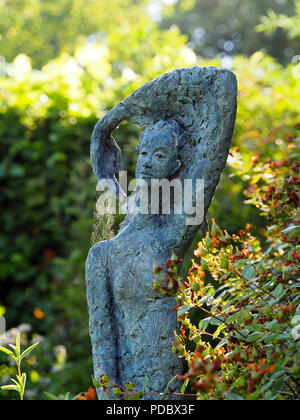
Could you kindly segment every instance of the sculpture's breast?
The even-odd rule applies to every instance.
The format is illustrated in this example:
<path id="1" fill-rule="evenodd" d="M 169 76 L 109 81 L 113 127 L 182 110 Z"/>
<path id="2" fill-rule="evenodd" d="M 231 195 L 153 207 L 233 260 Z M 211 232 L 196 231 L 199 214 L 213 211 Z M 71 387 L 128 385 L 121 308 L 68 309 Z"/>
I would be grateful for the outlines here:
<path id="1" fill-rule="evenodd" d="M 124 305 L 126 301 L 130 301 L 136 305 L 141 305 L 142 302 L 155 300 L 157 297 L 152 284 L 153 268 L 155 261 L 155 249 L 152 247 L 151 240 L 148 241 L 141 237 L 140 232 L 127 232 L 127 235 L 119 235 L 115 238 L 109 241 L 109 270 L 110 278 L 115 297 L 118 303 Z"/>

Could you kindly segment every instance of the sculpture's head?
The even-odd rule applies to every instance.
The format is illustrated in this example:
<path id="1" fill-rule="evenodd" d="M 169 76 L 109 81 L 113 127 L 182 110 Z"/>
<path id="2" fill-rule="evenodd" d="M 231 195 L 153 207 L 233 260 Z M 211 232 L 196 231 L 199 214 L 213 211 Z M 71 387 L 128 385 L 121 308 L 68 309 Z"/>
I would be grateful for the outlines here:
<path id="1" fill-rule="evenodd" d="M 138 156 L 136 171 L 136 179 L 143 179 L 150 184 L 151 179 L 169 179 L 178 171 L 181 165 L 178 152 L 178 146 L 179 140 L 182 130 L 181 126 L 174 120 L 167 121 L 160 121 L 152 125 L 149 125 L 140 136 L 140 142 L 137 148 Z"/>

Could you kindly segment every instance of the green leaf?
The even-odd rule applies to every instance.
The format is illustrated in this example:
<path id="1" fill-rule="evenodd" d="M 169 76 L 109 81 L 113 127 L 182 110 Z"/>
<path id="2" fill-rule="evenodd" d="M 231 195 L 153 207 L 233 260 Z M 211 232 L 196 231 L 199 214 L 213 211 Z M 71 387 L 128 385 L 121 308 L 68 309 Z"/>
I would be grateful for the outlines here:
<path id="1" fill-rule="evenodd" d="M 209 296 L 207 295 L 205 296 L 199 300 L 198 304 L 201 305 L 202 305 L 208 300 Z"/>
<path id="2" fill-rule="evenodd" d="M 140 400 L 143 395 L 143 391 L 141 391 L 137 393 L 128 398 L 128 400 Z"/>
<path id="3" fill-rule="evenodd" d="M 64 398 L 64 400 L 67 400 L 65 401 L 69 400 L 70 394 L 71 393 L 67 392 Z"/>
<path id="4" fill-rule="evenodd" d="M 255 275 L 256 271 L 255 270 L 251 264 L 248 264 L 244 269 L 242 273 L 242 276 L 249 281 L 253 279 Z"/>
<path id="5" fill-rule="evenodd" d="M 222 331 L 222 330 L 226 328 L 226 325 L 220 325 L 216 330 L 213 335 L 213 337 L 217 338 Z"/>
<path id="6" fill-rule="evenodd" d="M 237 269 L 249 262 L 249 259 L 241 259 L 234 263 L 235 268 L 237 268 Z"/>
<path id="7" fill-rule="evenodd" d="M 22 360 L 30 354 L 39 344 L 39 342 L 38 342 L 34 344 L 28 348 L 22 353 L 20 357 L 20 361 Z"/>
<path id="8" fill-rule="evenodd" d="M 288 332 L 290 333 L 279 334 L 278 336 L 278 340 L 282 341 L 291 340 L 292 338 L 292 332 Z"/>
<path id="9" fill-rule="evenodd" d="M 44 394 L 51 400 L 59 400 L 61 399 L 56 396 L 48 392 L 44 391 Z"/>
<path id="10" fill-rule="evenodd" d="M 240 318 L 241 314 L 241 312 L 238 312 L 234 314 L 229 317 L 226 321 L 226 323 L 231 323 L 235 321 L 239 318 Z"/>
<path id="11" fill-rule="evenodd" d="M 18 375 L 17 377 L 19 381 L 19 382 L 18 382 L 12 378 L 10 379 L 15 385 L 19 387 L 20 386 L 20 381 Z"/>
<path id="12" fill-rule="evenodd" d="M 209 317 L 210 318 L 206 318 L 202 320 L 199 322 L 199 326 L 198 326 L 200 330 L 205 331 L 209 324 L 210 324 L 211 318 Z"/>
<path id="13" fill-rule="evenodd" d="M 27 374 L 23 373 L 20 381 L 20 384 L 23 390 L 25 389 L 26 381 L 26 375 Z"/>
<path id="14" fill-rule="evenodd" d="M 282 370 L 275 372 L 270 378 L 270 380 L 274 380 L 273 381 L 278 378 L 282 376 L 285 376 L 286 374 L 286 370 Z"/>
<path id="15" fill-rule="evenodd" d="M 177 378 L 177 376 L 176 376 L 172 378 L 168 383 L 165 390 L 165 393 L 168 392 L 170 386 Z"/>
<path id="16" fill-rule="evenodd" d="M 12 344 L 9 344 L 9 345 L 13 350 L 16 355 L 16 346 Z"/>
<path id="17" fill-rule="evenodd" d="M 178 313 L 179 315 L 183 315 L 190 310 L 190 307 L 186 305 L 182 306 L 182 307 L 178 309 Z"/>
<path id="18" fill-rule="evenodd" d="M 212 317 L 210 321 L 210 324 L 216 326 L 223 325 L 226 320 L 225 318 L 220 315 L 218 315 L 218 318 Z"/>
<path id="19" fill-rule="evenodd" d="M 267 334 L 264 339 L 265 343 L 267 344 L 275 340 L 277 340 L 279 333 L 277 332 L 275 333 Z"/>
<path id="20" fill-rule="evenodd" d="M 187 378 L 184 382 L 181 388 L 181 393 L 182 393 L 184 394 L 186 389 L 189 382 L 189 378 Z"/>
<path id="21" fill-rule="evenodd" d="M 176 376 L 172 378 L 168 383 L 164 392 L 165 395 L 166 394 L 168 391 L 170 386 L 177 378 L 177 376 Z M 161 399 L 162 400 L 166 399 L 166 397 L 168 396 L 164 395 Z"/>
<path id="22" fill-rule="evenodd" d="M 253 332 L 255 333 L 251 333 L 247 338 L 247 342 L 251 343 L 256 341 L 264 336 L 264 333 L 260 332 Z"/>
<path id="23" fill-rule="evenodd" d="M 225 396 L 226 400 L 244 400 L 243 398 L 236 394 L 227 392 L 226 391 Z"/>
<path id="24" fill-rule="evenodd" d="M 273 294 L 276 298 L 280 298 L 282 294 L 284 291 L 282 284 L 279 284 L 273 292 Z"/>
<path id="25" fill-rule="evenodd" d="M 15 391 L 20 392 L 20 388 L 15 385 L 8 385 L 6 386 L 2 386 L 1 388 L 2 390 L 11 391 Z"/>
<path id="26" fill-rule="evenodd" d="M 256 400 L 260 397 L 261 391 L 262 390 L 259 390 L 255 392 L 246 397 L 246 400 L 251 400 L 249 401 Z"/>
<path id="27" fill-rule="evenodd" d="M 281 390 L 282 390 L 282 389 L 284 382 L 285 378 L 284 377 L 280 377 L 277 382 L 276 382 L 272 388 L 272 392 L 276 393 Z"/>
<path id="28" fill-rule="evenodd" d="M 213 314 L 215 314 L 220 305 L 219 302 L 218 303 L 211 307 L 210 312 Z"/>
<path id="29" fill-rule="evenodd" d="M 0 352 L 2 352 L 13 358 L 15 361 L 16 359 L 13 353 L 9 350 L 5 348 L 0 346 Z"/>
<path id="30" fill-rule="evenodd" d="M 142 391 L 145 392 L 148 385 L 148 379 L 146 375 L 144 381 Z"/>
<path id="31" fill-rule="evenodd" d="M 284 234 L 290 233 L 291 232 L 296 231 L 300 229 L 300 227 L 296 225 L 291 225 L 285 229 L 284 228 L 281 232 Z"/>
<path id="32" fill-rule="evenodd" d="M 271 330 L 274 331 L 281 331 L 282 327 L 282 325 L 278 323 L 278 321 L 276 320 L 274 320 L 270 322 L 265 325 L 266 328 Z"/>
<path id="33" fill-rule="evenodd" d="M 92 374 L 92 383 L 95 389 L 96 388 L 97 389 L 101 386 L 99 382 L 95 380 L 94 376 Z"/>

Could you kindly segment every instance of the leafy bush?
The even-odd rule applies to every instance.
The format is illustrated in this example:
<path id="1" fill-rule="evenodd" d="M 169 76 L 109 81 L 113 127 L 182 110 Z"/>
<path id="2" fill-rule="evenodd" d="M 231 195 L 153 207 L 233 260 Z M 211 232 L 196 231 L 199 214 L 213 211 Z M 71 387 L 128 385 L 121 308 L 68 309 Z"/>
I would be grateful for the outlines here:
<path id="1" fill-rule="evenodd" d="M 220 229 L 214 221 L 211 230 L 204 239 L 199 242 L 187 280 L 177 276 L 178 262 L 175 258 L 168 263 L 167 279 L 161 284 L 161 267 L 156 270 L 155 288 L 175 297 L 177 304 L 178 318 L 181 323 L 181 335 L 176 335 L 173 351 L 188 362 L 189 370 L 181 379 L 190 381 L 192 389 L 197 391 L 198 399 L 300 399 L 300 332 L 299 233 L 300 229 L 299 206 L 299 139 L 291 129 L 290 134 L 283 142 L 282 147 L 286 155 L 284 160 L 261 160 L 253 159 L 241 173 L 247 177 L 249 184 L 246 192 L 248 202 L 258 207 L 265 219 L 265 226 L 261 231 L 261 240 L 252 235 L 249 224 L 237 234 L 230 234 Z M 241 155 L 235 154 L 232 159 L 240 160 L 240 171 L 248 163 L 242 160 Z M 195 311 L 203 314 L 198 326 L 194 324 Z"/>

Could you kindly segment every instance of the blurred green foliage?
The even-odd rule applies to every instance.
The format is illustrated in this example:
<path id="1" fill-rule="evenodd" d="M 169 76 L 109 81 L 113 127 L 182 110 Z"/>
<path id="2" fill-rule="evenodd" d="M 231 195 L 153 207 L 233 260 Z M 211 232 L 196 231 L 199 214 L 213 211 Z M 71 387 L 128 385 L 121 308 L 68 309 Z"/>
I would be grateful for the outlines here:
<path id="1" fill-rule="evenodd" d="M 189 46 L 200 56 L 211 58 L 219 54 L 232 55 L 241 54 L 250 55 L 259 50 L 263 49 L 281 62 L 288 62 L 297 51 L 298 47 L 297 40 L 290 42 L 291 34 L 298 34 L 299 23 L 294 17 L 288 24 L 288 16 L 293 15 L 299 6 L 292 0 L 254 0 L 250 1 L 238 0 L 110 0 L 2 0 L 0 4 L 0 54 L 10 63 L 20 52 L 30 56 L 34 67 L 39 69 L 50 60 L 65 52 L 73 55 L 76 46 L 85 42 L 87 36 L 90 41 L 100 40 L 110 46 L 114 47 L 113 34 L 121 32 L 129 35 L 139 23 L 149 23 L 149 16 L 155 17 L 164 31 L 175 24 L 189 39 Z M 259 33 L 254 30 L 265 14 Z M 125 40 L 126 48 L 130 47 L 131 43 Z M 288 34 L 284 33 L 287 28 Z"/>
<path id="2" fill-rule="evenodd" d="M 283 29 L 286 32 L 289 39 L 294 39 L 299 38 L 300 34 L 300 0 L 295 0 L 295 14 L 292 16 L 288 16 L 285 14 L 276 14 L 274 10 L 269 9 L 266 16 L 262 16 L 260 25 L 258 25 L 257 30 L 260 32 L 264 32 L 268 34 L 272 34 L 279 28 Z"/>
<path id="3" fill-rule="evenodd" d="M 5 0 L 0 3 L 1 18 L 0 23 L 0 54 L 6 57 L 7 62 L 12 61 L 17 54 L 24 53 L 32 58 L 34 67 L 40 67 L 51 59 L 57 57 L 61 52 L 73 53 L 75 46 L 85 40 L 87 36 L 91 35 L 93 39 L 104 39 L 107 33 L 111 33 L 119 28 L 131 26 L 139 20 L 144 9 L 145 0 L 139 0 L 135 2 L 128 0 L 62 0 L 58 1 L 48 0 Z"/>
<path id="4" fill-rule="evenodd" d="M 0 13 L 12 13 L 0 22 L 0 54 L 5 54 L 10 64 L 0 64 L 0 165 L 1 203 L 0 222 L 2 227 L 0 235 L 0 315 L 5 315 L 8 329 L 25 322 L 32 326 L 33 335 L 23 334 L 24 345 L 38 334 L 43 336 L 36 357 L 24 363 L 24 372 L 34 372 L 28 375 L 28 398 L 40 398 L 44 390 L 54 394 L 70 392 L 75 395 L 89 387 L 92 370 L 85 291 L 84 263 L 90 245 L 96 196 L 96 180 L 90 168 L 89 149 L 91 131 L 98 118 L 142 84 L 165 72 L 181 67 L 196 65 L 221 65 L 218 60 L 210 61 L 198 58 L 186 44 L 187 38 L 174 27 L 163 31 L 146 15 L 141 2 L 120 1 L 106 2 L 98 13 L 91 7 L 87 12 L 83 6 L 87 1 L 65 1 L 60 4 L 74 3 L 74 12 L 78 18 L 70 17 L 70 28 L 80 35 L 69 34 L 68 24 L 59 26 L 54 2 L 7 0 Z M 233 147 L 238 147 L 246 163 L 258 156 L 280 158 L 281 150 L 277 128 L 296 123 L 298 118 L 299 78 L 300 73 L 299 64 L 283 67 L 272 58 L 260 52 L 248 57 L 235 57 L 232 70 L 237 74 L 239 85 L 239 105 Z M 247 173 L 240 177 L 228 167 L 223 176 L 210 212 L 222 227 L 233 233 L 249 222 L 258 227 L 264 223 L 255 208 L 246 205 L 242 193 L 247 179 Z M 138 131 L 133 125 L 123 123 L 114 135 L 123 152 L 124 169 L 134 174 L 136 158 L 135 150 L 138 140 Z M 76 20 L 91 24 L 97 21 L 105 32 L 84 42 L 79 36 L 90 34 L 94 28 L 83 30 Z M 4 356 L 0 356 L 0 379 L 14 374 Z M 60 46 L 48 39 L 56 35 L 70 41 Z M 16 28 L 17 34 L 8 39 L 9 28 Z M 41 13 L 41 3 L 54 13 Z M 22 52 L 14 60 L 15 52 Z M 70 13 L 65 13 L 64 22 Z M 44 65 L 39 71 L 34 68 Z M 32 62 L 24 52 L 31 56 Z"/>
<path id="5" fill-rule="evenodd" d="M 273 25 L 273 31 L 255 33 L 255 28 L 260 22 L 261 17 L 265 15 L 273 16 L 277 14 L 292 16 L 295 11 L 294 0 L 253 0 L 249 1 L 241 0 L 177 0 L 166 6 L 164 16 L 161 24 L 162 28 L 168 27 L 172 24 L 176 24 L 184 34 L 189 36 L 190 45 L 198 55 L 206 57 L 213 57 L 218 54 L 227 55 L 245 54 L 250 55 L 257 51 L 262 49 L 283 63 L 288 62 L 299 48 L 296 40 L 292 42 L 282 29 L 282 25 Z"/>

